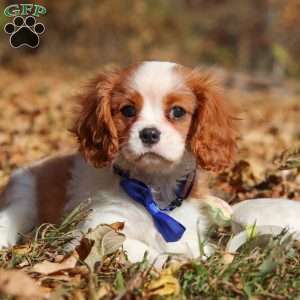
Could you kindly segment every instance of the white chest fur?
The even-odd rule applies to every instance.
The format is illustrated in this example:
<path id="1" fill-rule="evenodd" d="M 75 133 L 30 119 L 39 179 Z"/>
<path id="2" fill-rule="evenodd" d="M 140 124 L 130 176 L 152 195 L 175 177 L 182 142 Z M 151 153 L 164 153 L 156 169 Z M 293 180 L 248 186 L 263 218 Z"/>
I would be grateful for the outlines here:
<path id="1" fill-rule="evenodd" d="M 109 224 L 117 222 L 125 222 L 124 232 L 126 236 L 124 247 L 131 261 L 138 261 L 142 259 L 145 251 L 149 251 L 149 257 L 152 261 L 160 254 L 168 252 L 177 253 L 181 253 L 190 256 L 195 257 L 200 255 L 199 248 L 198 233 L 204 234 L 207 227 L 207 220 L 205 216 L 201 211 L 200 201 L 195 199 L 186 199 L 181 206 L 168 213 L 184 226 L 186 230 L 182 238 L 178 242 L 166 243 L 155 227 L 151 216 L 142 205 L 129 198 L 119 185 L 119 176 L 112 173 L 109 168 L 95 169 L 89 166 L 79 157 L 73 172 L 73 180 L 69 186 L 69 193 L 71 200 L 67 208 L 70 209 L 74 207 L 80 202 L 88 198 L 91 198 L 91 203 L 92 213 L 83 225 L 83 231 L 93 228 L 102 223 Z"/>

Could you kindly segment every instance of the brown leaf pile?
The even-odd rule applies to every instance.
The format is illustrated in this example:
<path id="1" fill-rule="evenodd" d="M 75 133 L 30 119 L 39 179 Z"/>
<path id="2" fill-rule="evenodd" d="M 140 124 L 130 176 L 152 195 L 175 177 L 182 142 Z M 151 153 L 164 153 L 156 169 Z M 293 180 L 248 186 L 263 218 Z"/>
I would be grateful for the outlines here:
<path id="1" fill-rule="evenodd" d="M 299 121 L 300 109 L 300 99 L 299 95 L 293 93 L 286 88 L 286 90 L 257 92 L 242 92 L 238 90 L 232 90 L 228 92 L 228 98 L 233 101 L 240 112 L 241 119 L 238 124 L 240 131 L 239 154 L 235 164 L 231 169 L 218 175 L 216 180 L 213 181 L 213 188 L 215 188 L 221 197 L 232 203 L 247 199 L 261 197 L 286 197 L 293 199 L 300 200 L 300 170 L 299 166 L 300 156 L 300 125 Z"/>

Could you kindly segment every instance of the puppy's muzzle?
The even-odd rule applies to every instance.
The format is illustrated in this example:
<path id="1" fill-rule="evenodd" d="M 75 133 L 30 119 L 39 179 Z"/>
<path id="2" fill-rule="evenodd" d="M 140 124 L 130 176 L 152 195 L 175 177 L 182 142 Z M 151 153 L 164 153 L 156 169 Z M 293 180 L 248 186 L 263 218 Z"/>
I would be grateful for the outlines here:
<path id="1" fill-rule="evenodd" d="M 144 145 L 149 146 L 151 146 L 158 143 L 160 139 L 161 132 L 157 129 L 153 127 L 149 128 L 145 128 L 143 129 L 139 132 L 139 136 Z"/>

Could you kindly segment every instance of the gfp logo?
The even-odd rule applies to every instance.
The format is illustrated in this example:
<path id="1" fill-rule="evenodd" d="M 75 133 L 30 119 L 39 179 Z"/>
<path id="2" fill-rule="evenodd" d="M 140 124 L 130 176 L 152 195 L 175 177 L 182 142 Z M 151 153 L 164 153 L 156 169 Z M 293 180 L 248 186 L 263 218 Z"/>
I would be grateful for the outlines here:
<path id="1" fill-rule="evenodd" d="M 41 15 L 45 15 L 47 11 L 45 7 L 35 4 L 14 4 L 6 7 L 4 11 L 4 15 L 8 17 L 13 17 L 13 20 L 5 25 L 4 30 L 6 33 L 10 35 L 10 45 L 14 48 L 18 48 L 22 46 L 26 46 L 32 48 L 38 47 L 40 40 L 40 35 L 44 33 L 46 27 L 41 22 L 37 22 L 36 18 L 40 17 Z"/>

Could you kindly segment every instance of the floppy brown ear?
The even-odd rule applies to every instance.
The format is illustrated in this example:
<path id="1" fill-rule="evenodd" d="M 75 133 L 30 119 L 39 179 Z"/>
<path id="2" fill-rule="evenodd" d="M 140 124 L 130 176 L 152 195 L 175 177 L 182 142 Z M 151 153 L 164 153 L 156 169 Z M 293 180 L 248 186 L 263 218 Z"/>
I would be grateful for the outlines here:
<path id="1" fill-rule="evenodd" d="M 91 162 L 96 167 L 100 167 L 110 162 L 111 162 L 118 150 L 118 135 L 111 113 L 111 97 L 112 91 L 118 79 L 118 73 L 115 72 L 101 74 L 96 78 L 90 82 L 86 91 L 82 94 L 78 96 L 79 102 L 79 108 L 76 114 L 73 126 L 70 131 L 75 135 L 79 143 L 79 150 L 83 155 L 87 161 Z"/>
<path id="2" fill-rule="evenodd" d="M 234 119 L 229 111 L 229 104 L 225 102 L 223 94 L 219 89 L 216 83 L 212 80 L 210 75 L 201 74 L 199 71 L 192 71 L 188 76 L 188 83 L 196 96 L 197 100 L 197 108 L 194 114 L 190 135 L 190 149 L 197 159 L 199 165 L 205 169 L 215 171 L 221 171 L 230 165 L 233 160 L 237 148 L 236 141 L 236 131 L 234 125 Z"/>

